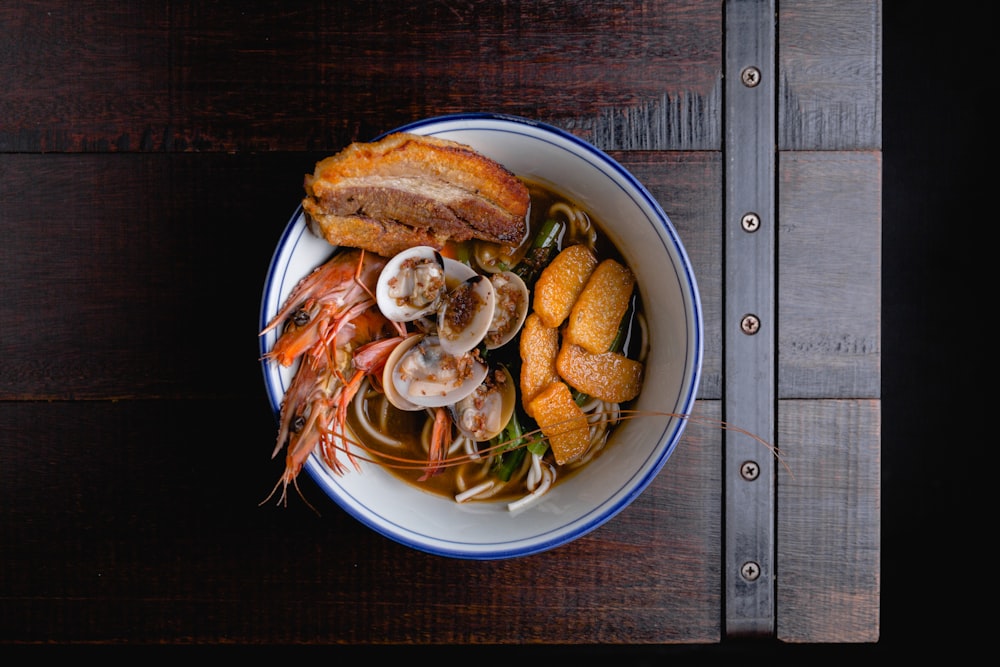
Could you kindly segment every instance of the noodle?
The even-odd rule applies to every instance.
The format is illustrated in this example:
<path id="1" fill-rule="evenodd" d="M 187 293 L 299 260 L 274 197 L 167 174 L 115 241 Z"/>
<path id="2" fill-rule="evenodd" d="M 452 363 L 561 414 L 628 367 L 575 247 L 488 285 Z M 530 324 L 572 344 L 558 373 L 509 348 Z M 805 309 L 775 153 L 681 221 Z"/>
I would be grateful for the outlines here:
<path id="1" fill-rule="evenodd" d="M 471 488 L 456 495 L 455 498 L 456 502 L 461 503 L 475 497 L 481 493 L 490 490 L 495 484 L 493 480 L 488 480 L 476 486 Z"/>
<path id="2" fill-rule="evenodd" d="M 471 438 L 463 434 L 457 437 L 456 440 L 460 442 L 465 453 L 468 456 L 469 460 L 478 461 L 481 457 L 476 446 L 476 442 Z"/>
<path id="3" fill-rule="evenodd" d="M 390 447 L 398 448 L 403 445 L 401 441 L 385 435 L 386 429 L 384 402 L 383 400 L 383 417 L 380 428 L 376 428 L 368 418 L 364 407 L 365 401 L 379 392 L 369 391 L 369 381 L 365 377 L 361 387 L 353 399 L 352 404 L 356 423 L 363 429 L 366 437 Z"/>
<path id="4" fill-rule="evenodd" d="M 540 484 L 528 494 L 516 500 L 508 503 L 508 512 L 515 512 L 523 508 L 536 500 L 546 493 L 555 479 L 556 474 L 554 468 L 545 463 L 542 468 Z"/>
<path id="5" fill-rule="evenodd" d="M 566 239 L 567 243 L 584 243 L 592 250 L 596 248 L 597 238 L 597 233 L 593 226 L 590 218 L 586 212 L 565 202 L 560 201 L 553 204 L 548 211 L 549 217 L 556 218 L 560 214 L 565 217 L 567 222 Z"/>
<path id="6" fill-rule="evenodd" d="M 541 462 L 541 457 L 533 453 L 531 455 L 531 466 L 527 478 L 527 487 L 529 491 L 533 491 L 541 480 L 542 475 Z"/>

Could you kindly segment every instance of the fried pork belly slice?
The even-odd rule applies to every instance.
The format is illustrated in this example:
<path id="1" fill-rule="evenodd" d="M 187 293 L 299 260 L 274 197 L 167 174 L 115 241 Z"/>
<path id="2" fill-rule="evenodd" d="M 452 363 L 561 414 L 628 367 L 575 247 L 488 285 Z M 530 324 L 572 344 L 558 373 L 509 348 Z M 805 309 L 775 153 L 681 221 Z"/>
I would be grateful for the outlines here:
<path id="1" fill-rule="evenodd" d="M 395 133 L 376 142 L 352 144 L 342 151 L 317 163 L 314 173 L 305 177 L 305 197 L 303 207 L 330 242 L 339 245 L 347 245 L 342 239 L 344 235 L 353 236 L 352 226 L 360 219 L 387 225 L 400 224 L 418 231 L 413 245 L 424 244 L 416 238 L 427 236 L 443 241 L 478 239 L 508 245 L 518 245 L 525 235 L 529 196 L 525 184 L 502 165 L 462 144 L 447 140 L 404 133 Z M 400 240 L 407 230 L 395 230 Z"/>
<path id="2" fill-rule="evenodd" d="M 359 216 L 339 217 L 316 212 L 314 205 L 307 200 L 304 204 L 310 229 L 314 235 L 325 239 L 333 245 L 360 248 L 388 258 L 404 250 L 417 246 L 430 246 L 438 250 L 442 249 L 448 238 L 442 235 L 434 235 L 427 230 L 419 229 L 400 223 L 391 221 L 381 221 Z"/>

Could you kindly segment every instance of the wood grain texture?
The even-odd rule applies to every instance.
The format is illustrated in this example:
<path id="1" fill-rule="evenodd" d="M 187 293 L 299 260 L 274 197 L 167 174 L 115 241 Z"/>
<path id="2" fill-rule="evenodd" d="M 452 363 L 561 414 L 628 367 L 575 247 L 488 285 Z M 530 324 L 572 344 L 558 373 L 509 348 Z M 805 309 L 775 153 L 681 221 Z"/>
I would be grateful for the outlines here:
<path id="1" fill-rule="evenodd" d="M 220 151 L 337 150 L 354 139 L 368 140 L 389 129 L 420 118 L 455 112 L 491 111 L 522 115 L 556 124 L 607 149 L 719 149 L 720 5 L 692 0 L 668 3 L 598 1 L 578 4 L 548 1 L 512 3 L 264 2 L 249 8 L 235 4 L 181 2 L 158 8 L 110 6 L 96 1 L 74 3 L 71 10 L 54 1 L 0 7 L 0 69 L 9 76 L 8 93 L 0 97 L 0 151 Z M 59 49 L 37 49 L 39 42 L 60 45 Z"/>
<path id="2" fill-rule="evenodd" d="M 779 398 L 876 398 L 880 396 L 881 360 L 881 154 L 877 152 L 794 152 L 782 152 L 779 161 L 779 237 L 778 242 L 779 292 L 778 372 Z"/>
<path id="3" fill-rule="evenodd" d="M 722 159 L 721 153 L 688 151 L 664 154 L 646 151 L 624 151 L 611 154 L 642 183 L 661 206 L 675 228 L 689 258 L 696 278 L 704 316 L 704 357 L 698 398 L 721 399 L 722 383 Z M 652 267 L 636 267 L 642 271 L 656 270 Z"/>
<path id="4" fill-rule="evenodd" d="M 171 125 L 170 74 L 170 18 L 168 8 L 163 4 L 85 2 L 69 3 L 41 0 L 0 4 L 0 70 L 3 74 L 3 86 L 0 92 L 0 152 L 75 151 L 151 151 L 162 145 L 165 129 Z"/>
<path id="5" fill-rule="evenodd" d="M 0 506 L 4 507 L 3 546 L 4 568 L 0 568 L 0 641 L 225 643 L 504 644 L 579 641 L 615 644 L 715 642 L 719 640 L 720 444 L 719 429 L 690 424 L 672 459 L 641 497 L 612 521 L 563 548 L 519 560 L 485 562 L 454 560 L 420 553 L 375 535 L 324 497 L 306 476 L 301 483 L 305 499 L 319 510 L 319 517 L 294 495 L 287 508 L 259 505 L 280 474 L 277 462 L 268 466 L 274 426 L 259 389 L 244 385 L 237 397 L 219 400 L 26 402 L 0 402 Z M 719 418 L 718 402 L 698 403 L 696 413 L 708 419 Z M 225 438 L 210 437 L 197 425 L 225 423 Z"/>
<path id="6" fill-rule="evenodd" d="M 778 106 L 779 120 L 778 143 L 780 150 L 880 150 L 882 145 L 882 51 L 881 47 L 882 15 L 881 1 L 859 0 L 814 2 L 810 0 L 784 0 L 778 4 L 779 80 Z"/>
<path id="7" fill-rule="evenodd" d="M 879 599 L 881 571 L 880 543 L 881 407 L 878 400 L 780 400 L 778 411 L 779 444 L 787 470 L 779 465 L 777 534 L 778 538 L 777 637 L 786 642 L 873 642 L 879 639 L 880 612 Z"/>
<path id="8" fill-rule="evenodd" d="M 331 150 L 421 117 L 461 111 L 496 111 L 524 115 L 560 125 L 608 150 L 719 150 L 721 143 L 721 5 L 690 0 L 678 3 L 588 3 L 585 10 L 553 2 L 519 3 L 517 12 L 493 3 L 462 5 L 431 3 L 410 6 L 401 16 L 395 3 L 262 3 L 249 13 L 242 8 L 182 3 L 159 7 L 47 2 L 20 3 L 0 8 L 0 64 L 10 80 L 0 102 L 0 151 L 138 151 Z M 881 4 L 873 1 L 815 2 L 800 0 L 779 5 L 779 147 L 784 150 L 869 149 L 881 148 Z M 406 22 L 409 38 L 401 42 L 386 24 L 390 20 Z M 420 62 L 416 74 L 406 63 Z M 59 48 L 35 49 L 42 42 Z"/>
<path id="9" fill-rule="evenodd" d="M 303 195 L 302 178 L 325 153 L 269 153 L 255 155 L 235 154 L 0 155 L 0 218 L 19 231 L 0 246 L 0 262 L 7 269 L 0 309 L 5 332 L 32 331 L 32 336 L 4 335 L 5 362 L 0 367 L 0 400 L 214 397 L 231 396 L 237 383 L 261 384 L 257 345 L 257 320 L 264 281 L 274 247 Z M 718 332 L 719 285 L 717 278 L 719 232 L 718 153 L 622 153 L 617 156 L 648 180 L 653 193 L 673 213 L 681 240 L 689 250 L 705 301 L 706 332 Z M 717 333 L 706 336 L 706 379 L 699 396 L 717 399 L 720 363 Z M 52 192 L 61 200 L 58 227 L 39 223 L 40 212 L 52 208 Z M 229 382 L 205 383 L 203 370 L 211 364 Z"/>
<path id="10" fill-rule="evenodd" d="M 198 157 L 190 154 L 42 155 L 0 155 L 0 219 L 18 231 L 0 246 L 0 259 L 7 270 L 0 309 L 3 315 L 5 361 L 0 372 L 0 397 L 9 400 L 178 397 L 232 395 L 231 382 L 205 382 L 205 369 L 213 365 L 225 377 L 258 381 L 256 331 L 261 292 L 271 253 L 301 197 L 301 177 L 315 162 L 307 155 L 271 154 L 254 158 L 217 154 Z"/>

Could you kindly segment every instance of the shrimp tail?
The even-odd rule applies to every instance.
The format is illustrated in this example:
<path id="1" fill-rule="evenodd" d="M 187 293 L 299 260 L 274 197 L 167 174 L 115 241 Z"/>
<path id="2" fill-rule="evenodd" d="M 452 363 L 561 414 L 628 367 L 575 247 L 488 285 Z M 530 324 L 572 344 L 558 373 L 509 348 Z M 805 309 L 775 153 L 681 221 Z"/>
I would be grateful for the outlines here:
<path id="1" fill-rule="evenodd" d="M 451 446 L 452 438 L 452 422 L 448 408 L 444 407 L 436 407 L 431 441 L 428 456 L 428 466 L 417 481 L 425 481 L 443 471 L 444 467 L 443 463 Z"/>

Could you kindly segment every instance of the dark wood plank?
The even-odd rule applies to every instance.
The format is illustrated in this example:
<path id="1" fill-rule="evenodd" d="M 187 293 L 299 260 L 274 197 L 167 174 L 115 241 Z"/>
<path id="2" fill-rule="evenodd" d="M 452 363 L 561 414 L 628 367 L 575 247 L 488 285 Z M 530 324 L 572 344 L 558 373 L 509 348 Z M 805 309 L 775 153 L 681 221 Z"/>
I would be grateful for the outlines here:
<path id="1" fill-rule="evenodd" d="M 0 11 L 0 25 L 12 46 L 0 50 L 0 69 L 6 73 L 8 93 L 0 104 L 0 151 L 216 151 L 335 150 L 354 139 L 366 139 L 411 120 L 451 112 L 492 111 L 523 115 L 565 127 L 605 148 L 719 149 L 721 5 L 694 0 L 672 3 L 620 3 L 607 0 L 576 4 L 548 1 L 503 4 L 288 2 L 255 3 L 253 9 L 224 3 L 178 4 L 153 9 L 110 7 L 91 0 L 74 4 L 69 12 L 61 2 L 8 3 Z M 62 48 L 37 48 L 41 44 L 57 44 Z"/>
<path id="2" fill-rule="evenodd" d="M 27 155 L 0 155 L 0 217 L 12 232 L 0 249 L 0 260 L 7 271 L 0 308 L 5 324 L 5 362 L 0 373 L 0 397 L 8 399 L 158 397 L 231 395 L 233 381 L 260 380 L 254 373 L 257 319 L 263 281 L 274 246 L 301 197 L 301 174 L 312 170 L 313 160 L 305 155 L 230 156 L 158 155 Z"/>
<path id="3" fill-rule="evenodd" d="M 816 3 L 780 2 L 778 19 L 782 79 L 779 95 L 779 371 L 778 440 L 787 469 L 778 467 L 778 536 L 777 637 L 784 642 L 876 642 L 880 635 L 881 325 L 881 4 L 872 2 Z"/>
<path id="4" fill-rule="evenodd" d="M 882 3 L 875 0 L 782 0 L 778 5 L 777 23 L 779 47 L 778 54 L 780 78 L 778 100 L 779 127 L 778 144 L 780 150 L 880 150 L 882 145 Z"/>
<path id="5" fill-rule="evenodd" d="M 779 161 L 779 293 L 778 372 L 779 398 L 877 398 L 881 393 L 881 154 L 877 152 L 782 152 Z"/>
<path id="6" fill-rule="evenodd" d="M 324 153 L 203 154 L 115 155 L 0 155 L 0 217 L 14 232 L 0 247 L 0 261 L 7 271 L 0 308 L 6 331 L 32 334 L 4 336 L 5 362 L 0 368 L 0 399 L 137 398 L 207 396 L 231 396 L 236 384 L 262 385 L 257 360 L 257 320 L 263 283 L 273 249 L 302 196 L 302 177 Z M 665 207 L 673 211 L 678 232 L 691 253 L 697 275 L 704 278 L 707 331 L 717 331 L 719 288 L 711 279 L 717 265 L 719 198 L 716 190 L 719 156 L 713 153 L 624 154 L 619 154 L 649 185 Z M 707 380 L 700 396 L 718 399 L 718 346 L 712 343 L 706 351 Z"/>
<path id="7" fill-rule="evenodd" d="M 644 151 L 612 151 L 612 155 L 643 184 L 660 204 L 675 227 L 689 257 L 697 281 L 704 314 L 704 358 L 698 398 L 720 399 L 722 394 L 722 223 L 722 154 L 714 152 L 682 152 L 667 154 Z M 635 267 L 637 271 L 655 271 L 655 267 Z"/>
<path id="8" fill-rule="evenodd" d="M 878 400 L 782 400 L 778 405 L 779 443 L 787 469 L 778 467 L 778 538 L 777 635 L 780 640 L 790 642 L 875 642 L 880 633 L 881 546 L 880 542 L 881 406 Z"/>
<path id="9" fill-rule="evenodd" d="M 0 504 L 4 508 L 3 541 L 4 567 L 0 569 L 0 642 L 157 642 L 433 644 L 607 643 L 715 642 L 719 640 L 720 486 L 720 430 L 691 423 L 678 449 L 656 480 L 628 509 L 590 534 L 560 549 L 513 561 L 461 561 L 422 554 L 375 535 L 328 500 L 304 477 L 303 494 L 320 512 L 319 517 L 293 496 L 287 508 L 259 505 L 279 475 L 278 463 L 268 464 L 274 428 L 261 391 L 247 385 L 233 398 L 197 401 L 1 402 L 0 416 Z M 717 420 L 718 402 L 698 402 L 697 415 Z"/>
<path id="10" fill-rule="evenodd" d="M 0 97 L 0 152 L 77 151 L 148 151 L 162 149 L 171 120 L 170 66 L 170 22 L 169 5 L 148 3 L 61 2 L 53 0 L 0 4 L 0 69 L 3 73 L 3 93 Z"/>
<path id="11" fill-rule="evenodd" d="M 157 8 L 84 2 L 65 7 L 55 0 L 0 7 L 0 23 L 10 46 L 0 51 L 9 91 L 0 102 L 0 151 L 332 150 L 355 138 L 364 139 L 413 119 L 448 112 L 489 110 L 526 115 L 565 126 L 606 149 L 718 149 L 720 145 L 720 5 L 693 1 L 625 9 L 614 2 L 588 2 L 584 11 L 549 2 L 522 4 L 517 15 L 491 4 L 456 8 L 435 4 L 412 8 L 401 17 L 394 3 L 266 3 L 252 13 L 235 6 Z M 800 0 L 779 5 L 780 146 L 783 150 L 870 149 L 881 147 L 881 60 L 881 4 L 870 0 L 811 2 Z M 401 41 L 386 27 L 387 16 L 407 24 L 410 39 Z M 573 36 L 556 49 L 552 35 Z M 61 45 L 58 49 L 35 48 L 41 43 Z"/>

